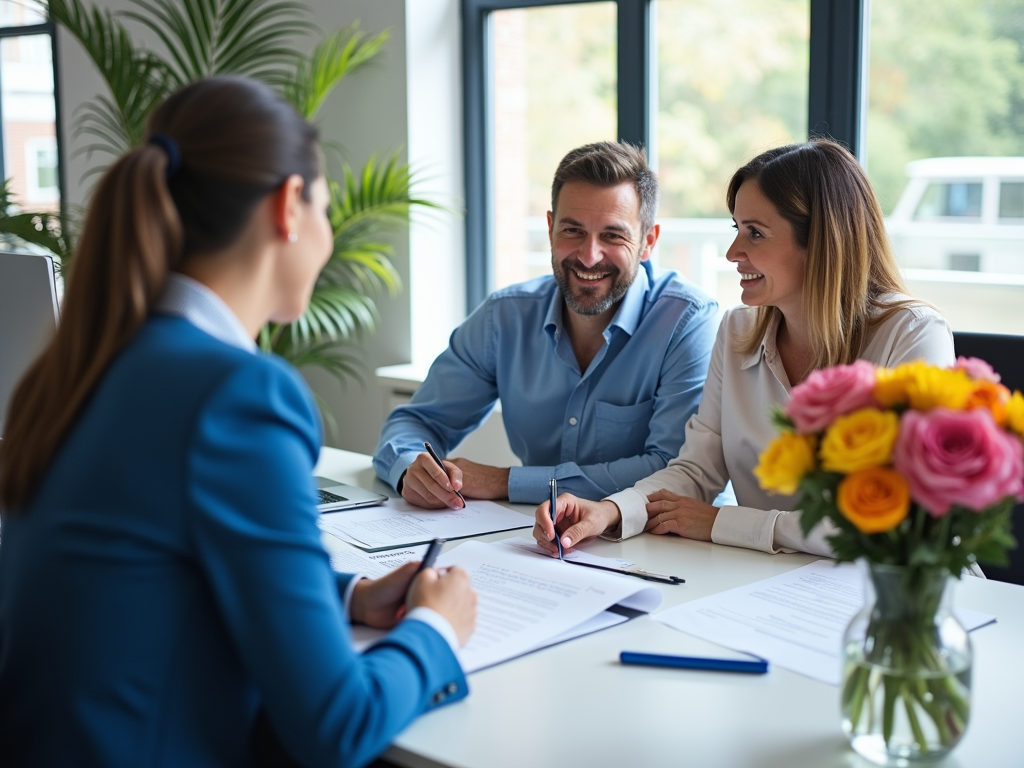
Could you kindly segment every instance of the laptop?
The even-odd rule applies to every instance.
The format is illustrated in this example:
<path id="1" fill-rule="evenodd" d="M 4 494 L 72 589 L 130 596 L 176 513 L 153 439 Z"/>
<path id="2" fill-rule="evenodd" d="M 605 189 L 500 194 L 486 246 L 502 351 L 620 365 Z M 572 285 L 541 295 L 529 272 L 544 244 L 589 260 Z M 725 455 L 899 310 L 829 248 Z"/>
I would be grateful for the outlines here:
<path id="1" fill-rule="evenodd" d="M 50 341 L 56 330 L 59 314 L 57 286 L 52 258 L 46 255 L 0 252 L 0 436 L 3 435 L 9 401 L 22 376 Z"/>
<path id="2" fill-rule="evenodd" d="M 388 500 L 386 496 L 327 478 L 315 476 L 318 488 L 319 500 L 317 507 L 320 512 L 331 512 L 356 508 L 379 505 Z"/>

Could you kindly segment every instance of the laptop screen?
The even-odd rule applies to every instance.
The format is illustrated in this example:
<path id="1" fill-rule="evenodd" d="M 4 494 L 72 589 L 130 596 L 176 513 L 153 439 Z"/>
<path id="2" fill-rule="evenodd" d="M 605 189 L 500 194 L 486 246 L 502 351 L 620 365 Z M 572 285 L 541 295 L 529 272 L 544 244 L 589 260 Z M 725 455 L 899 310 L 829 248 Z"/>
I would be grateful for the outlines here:
<path id="1" fill-rule="evenodd" d="M 21 377 L 53 336 L 58 320 L 58 297 L 52 259 L 44 255 L 0 252 L 0 436 L 3 435 L 9 401 Z"/>

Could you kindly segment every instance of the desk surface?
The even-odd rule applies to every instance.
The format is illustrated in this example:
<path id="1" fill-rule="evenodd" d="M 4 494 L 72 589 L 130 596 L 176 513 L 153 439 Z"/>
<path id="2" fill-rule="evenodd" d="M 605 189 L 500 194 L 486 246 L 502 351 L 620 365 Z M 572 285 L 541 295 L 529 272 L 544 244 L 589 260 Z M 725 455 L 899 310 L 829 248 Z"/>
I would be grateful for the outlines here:
<path id="1" fill-rule="evenodd" d="M 774 666 L 766 676 L 753 676 L 621 666 L 617 655 L 623 649 L 694 655 L 713 655 L 721 648 L 643 617 L 470 675 L 468 699 L 423 716 L 401 734 L 385 757 L 407 768 L 446 766 L 461 768 L 673 767 L 800 768 L 804 766 L 856 768 L 871 765 L 851 752 L 840 727 L 839 689 Z M 956 588 L 956 604 L 997 615 L 997 623 L 971 633 L 975 656 L 972 714 L 967 734 L 952 755 L 937 765 L 949 768 L 1024 766 L 1024 741 L 1014 693 L 1024 693 L 1024 587 L 967 577 Z M 775 555 L 677 538 L 645 534 L 621 543 L 598 541 L 591 546 L 596 554 L 626 558 L 656 572 L 674 572 L 686 578 L 686 585 L 663 587 L 663 609 L 794 569 L 818 559 L 807 554 Z M 385 493 L 390 490 L 376 479 L 368 456 L 324 448 L 317 473 Z M 525 533 L 520 531 L 479 537 L 487 541 Z M 532 516 L 532 507 L 512 506 Z"/>

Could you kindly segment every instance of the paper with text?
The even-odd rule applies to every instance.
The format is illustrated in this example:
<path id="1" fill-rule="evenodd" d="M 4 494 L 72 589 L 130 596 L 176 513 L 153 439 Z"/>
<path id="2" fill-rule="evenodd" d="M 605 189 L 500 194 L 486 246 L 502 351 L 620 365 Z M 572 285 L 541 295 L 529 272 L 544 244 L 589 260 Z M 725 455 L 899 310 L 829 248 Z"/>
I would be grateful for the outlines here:
<path id="1" fill-rule="evenodd" d="M 784 668 L 833 685 L 840 685 L 842 663 L 842 637 L 848 623 L 863 605 L 863 575 L 856 565 L 822 560 L 777 576 L 680 605 L 651 617 L 673 628 L 732 649 L 752 654 Z M 971 630 L 995 621 L 994 617 L 967 609 L 957 608 L 953 611 L 966 629 Z"/>
<path id="2" fill-rule="evenodd" d="M 386 575 L 396 568 L 412 560 L 420 560 L 428 548 L 428 545 L 369 553 L 350 545 L 345 546 L 330 552 L 330 562 L 333 570 L 343 573 L 358 573 L 365 577 L 375 579 Z"/>
<path id="3" fill-rule="evenodd" d="M 468 571 L 478 598 L 477 628 L 458 656 L 466 673 L 479 670 L 538 649 L 623 622 L 627 617 L 608 611 L 610 607 L 627 602 L 636 610 L 647 612 L 654 610 L 662 603 L 660 588 L 647 586 L 628 577 L 570 566 L 555 559 L 545 559 L 515 547 L 469 541 L 439 557 L 436 564 L 439 568 L 457 565 Z M 384 634 L 363 628 L 353 628 L 353 639 L 357 648 L 363 649 Z"/>
<path id="4" fill-rule="evenodd" d="M 347 542 L 370 551 L 428 543 L 434 538 L 455 539 L 533 526 L 533 518 L 489 501 L 470 500 L 465 508 L 458 510 L 428 510 L 412 505 L 402 499 L 389 499 L 385 505 L 319 515 L 319 522 L 321 529 Z"/>

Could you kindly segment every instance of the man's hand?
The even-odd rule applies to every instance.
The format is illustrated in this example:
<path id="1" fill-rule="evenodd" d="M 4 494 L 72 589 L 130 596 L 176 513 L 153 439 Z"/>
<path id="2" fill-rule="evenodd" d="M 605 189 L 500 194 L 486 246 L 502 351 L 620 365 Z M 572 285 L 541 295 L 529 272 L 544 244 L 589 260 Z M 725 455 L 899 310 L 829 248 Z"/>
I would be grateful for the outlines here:
<path id="1" fill-rule="evenodd" d="M 508 487 L 509 469 L 480 464 L 461 458 L 443 461 L 451 476 L 450 480 L 427 453 L 420 453 L 403 476 L 401 496 L 411 503 L 424 508 L 443 508 L 460 509 L 464 505 L 455 490 L 467 497 L 482 499 L 502 499 L 508 497 Z"/>
<path id="2" fill-rule="evenodd" d="M 550 513 L 550 501 L 544 502 L 537 508 L 533 535 L 539 545 L 553 554 L 557 554 L 557 546 L 554 540 L 556 528 L 560 529 L 561 542 L 564 548 L 571 548 L 583 541 L 616 528 L 621 523 L 621 511 L 611 500 L 598 502 L 580 499 L 566 492 L 556 499 L 556 525 L 552 525 Z"/>
<path id="3" fill-rule="evenodd" d="M 456 491 L 461 489 L 463 479 L 461 470 L 453 462 L 444 461 L 445 466 L 451 476 L 451 481 L 428 453 L 424 452 L 419 454 L 403 475 L 401 494 L 405 500 L 417 506 L 432 509 L 445 508 L 460 509 L 464 506 Z"/>
<path id="4" fill-rule="evenodd" d="M 388 629 L 396 625 L 399 608 L 405 604 L 406 595 L 419 566 L 417 560 L 405 564 L 383 577 L 375 580 L 365 579 L 360 580 L 353 589 L 350 608 L 352 622 L 383 629 Z"/>
<path id="5" fill-rule="evenodd" d="M 501 468 L 477 463 L 464 458 L 456 458 L 451 461 L 461 472 L 462 484 L 460 489 L 464 496 L 480 499 L 504 499 L 508 497 L 509 468 Z"/>
<path id="6" fill-rule="evenodd" d="M 674 494 L 664 490 L 660 490 L 648 496 L 649 503 L 645 506 L 649 518 L 644 530 L 656 534 L 673 533 L 682 537 L 711 542 L 711 534 L 719 509 L 692 498 Z"/>

